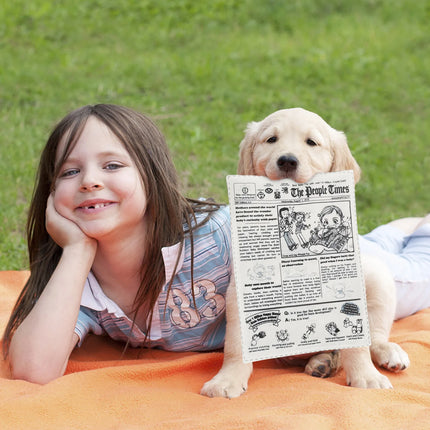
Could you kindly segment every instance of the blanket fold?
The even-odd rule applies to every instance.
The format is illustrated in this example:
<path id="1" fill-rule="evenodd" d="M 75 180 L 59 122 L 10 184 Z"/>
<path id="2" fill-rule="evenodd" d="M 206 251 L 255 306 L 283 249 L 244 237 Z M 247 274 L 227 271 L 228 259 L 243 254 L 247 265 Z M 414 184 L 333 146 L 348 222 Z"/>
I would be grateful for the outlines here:
<path id="1" fill-rule="evenodd" d="M 394 390 L 366 390 L 346 387 L 344 371 L 329 379 L 311 378 L 298 367 L 282 367 L 275 359 L 255 363 L 255 370 L 250 380 L 248 392 L 237 399 L 229 400 L 221 398 L 209 399 L 198 394 L 202 385 L 217 372 L 222 363 L 222 353 L 177 353 L 155 350 L 143 350 L 129 349 L 123 354 L 123 346 L 104 337 L 88 336 L 82 347 L 72 352 L 65 376 L 43 386 L 10 379 L 6 363 L 0 362 L 0 429 L 7 429 L 178 429 L 182 430 L 191 429 L 319 429 L 430 429 L 430 308 L 394 323 L 391 339 L 401 345 L 409 354 L 412 366 L 404 372 L 396 374 L 384 371 L 394 386 Z M 28 276 L 28 272 L 0 272 L 0 328 L 3 332 L 13 305 Z"/>

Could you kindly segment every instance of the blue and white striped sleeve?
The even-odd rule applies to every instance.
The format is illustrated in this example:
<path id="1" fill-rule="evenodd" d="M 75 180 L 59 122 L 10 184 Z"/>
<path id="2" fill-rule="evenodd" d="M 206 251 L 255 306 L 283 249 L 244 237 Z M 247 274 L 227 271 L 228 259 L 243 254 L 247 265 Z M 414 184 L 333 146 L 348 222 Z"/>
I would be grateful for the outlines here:
<path id="1" fill-rule="evenodd" d="M 93 333 L 97 335 L 101 335 L 105 332 L 98 323 L 96 316 L 87 308 L 83 306 L 81 306 L 79 311 L 78 318 L 74 331 L 78 335 L 79 339 L 77 346 L 81 346 L 84 340 L 88 333 Z"/>

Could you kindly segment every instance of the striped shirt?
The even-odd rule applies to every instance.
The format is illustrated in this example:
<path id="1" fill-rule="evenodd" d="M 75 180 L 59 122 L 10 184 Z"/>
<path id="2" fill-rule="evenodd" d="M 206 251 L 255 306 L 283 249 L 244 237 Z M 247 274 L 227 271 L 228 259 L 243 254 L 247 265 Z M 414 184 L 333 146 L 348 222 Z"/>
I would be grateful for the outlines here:
<path id="1" fill-rule="evenodd" d="M 223 207 L 212 214 L 208 222 L 194 231 L 194 249 L 193 286 L 191 282 L 191 246 L 189 237 L 186 237 L 170 292 L 167 296 L 167 290 L 180 249 L 180 244 L 162 248 L 166 274 L 166 281 L 155 305 L 150 335 L 150 346 L 172 351 L 204 351 L 217 349 L 223 347 L 225 334 L 225 297 L 231 274 L 231 250 L 230 219 L 228 207 Z M 106 334 L 115 340 L 128 341 L 135 347 L 143 345 L 145 334 L 128 317 L 119 306 L 105 295 L 94 275 L 90 271 L 84 287 L 78 319 L 75 329 L 81 345 L 86 335 L 90 332 L 99 335 Z M 195 307 L 192 296 L 192 289 L 194 290 Z"/>

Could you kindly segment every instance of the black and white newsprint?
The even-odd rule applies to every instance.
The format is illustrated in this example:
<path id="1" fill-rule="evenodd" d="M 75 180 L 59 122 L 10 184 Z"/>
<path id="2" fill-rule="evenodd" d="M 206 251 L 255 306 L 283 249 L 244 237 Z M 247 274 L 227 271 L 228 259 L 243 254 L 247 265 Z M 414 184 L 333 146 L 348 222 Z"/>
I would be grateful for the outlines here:
<path id="1" fill-rule="evenodd" d="M 235 277 L 241 321 L 243 360 L 247 362 L 327 350 L 366 346 L 370 345 L 370 340 L 364 284 L 361 266 L 356 219 L 354 177 L 351 171 L 317 174 L 310 182 L 300 184 L 288 179 L 272 181 L 265 177 L 233 175 L 227 178 L 231 217 L 233 254 Z"/>

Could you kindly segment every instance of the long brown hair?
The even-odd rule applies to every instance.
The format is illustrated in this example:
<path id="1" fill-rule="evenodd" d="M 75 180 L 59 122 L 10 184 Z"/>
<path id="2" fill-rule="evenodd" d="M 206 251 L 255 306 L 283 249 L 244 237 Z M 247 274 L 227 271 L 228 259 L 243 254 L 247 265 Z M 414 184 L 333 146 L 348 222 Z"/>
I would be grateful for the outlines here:
<path id="1" fill-rule="evenodd" d="M 53 130 L 41 155 L 38 172 L 27 221 L 27 235 L 30 269 L 30 276 L 15 304 L 3 337 L 3 354 L 7 356 L 13 333 L 30 312 L 46 286 L 60 259 L 62 250 L 51 238 L 45 228 L 45 215 L 47 200 L 53 189 L 59 169 L 73 149 L 89 117 L 94 116 L 108 127 L 122 143 L 133 159 L 141 176 L 147 195 L 147 216 L 150 221 L 147 225 L 145 256 L 145 260 L 142 264 L 140 287 L 135 298 L 133 310 L 134 318 L 141 309 L 146 312 L 147 322 L 151 321 L 154 306 L 163 286 L 167 282 L 161 249 L 179 242 L 183 246 L 185 235 L 191 235 L 191 265 L 193 262 L 192 231 L 207 220 L 211 212 L 219 208 L 219 205 L 208 200 L 200 201 L 185 198 L 181 193 L 177 174 L 164 137 L 158 128 L 147 116 L 128 108 L 116 105 L 99 104 L 85 106 L 71 112 L 59 122 Z M 209 215 L 198 224 L 195 216 L 196 212 L 205 212 Z M 56 162 L 58 146 L 64 140 L 64 150 Z M 147 328 L 147 338 L 150 330 L 150 322 Z"/>

